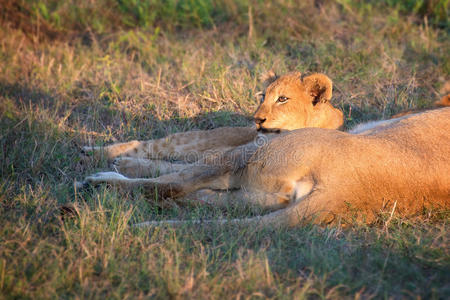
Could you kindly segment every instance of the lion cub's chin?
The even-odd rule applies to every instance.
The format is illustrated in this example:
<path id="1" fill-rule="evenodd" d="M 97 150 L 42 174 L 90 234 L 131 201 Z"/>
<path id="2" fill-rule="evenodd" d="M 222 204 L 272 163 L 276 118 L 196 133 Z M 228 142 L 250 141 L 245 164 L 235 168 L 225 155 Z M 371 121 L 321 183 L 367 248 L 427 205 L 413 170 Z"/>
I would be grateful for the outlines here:
<path id="1" fill-rule="evenodd" d="M 283 131 L 287 131 L 285 130 L 280 129 L 272 128 L 274 129 L 270 128 L 264 128 L 260 126 L 257 129 L 258 132 L 265 133 L 281 133 Z"/>

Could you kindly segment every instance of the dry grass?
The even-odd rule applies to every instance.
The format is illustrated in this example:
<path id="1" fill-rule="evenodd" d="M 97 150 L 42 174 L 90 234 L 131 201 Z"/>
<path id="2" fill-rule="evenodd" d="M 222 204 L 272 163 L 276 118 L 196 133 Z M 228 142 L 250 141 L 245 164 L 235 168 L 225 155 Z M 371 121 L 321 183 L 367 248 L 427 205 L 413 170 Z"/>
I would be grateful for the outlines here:
<path id="1" fill-rule="evenodd" d="M 246 124 L 258 104 L 253 96 L 259 89 L 258 77 L 264 70 L 315 72 L 325 72 L 335 83 L 333 103 L 345 111 L 347 126 L 369 119 L 386 118 L 404 109 L 430 107 L 439 96 L 439 89 L 450 76 L 448 27 L 434 27 L 417 15 L 404 13 L 398 8 L 385 8 L 358 1 L 318 1 L 296 5 L 291 1 L 250 2 L 252 18 L 248 17 L 248 5 L 230 1 L 212 1 L 215 7 L 188 17 L 162 13 L 153 19 L 146 15 L 132 14 L 117 9 L 117 1 L 98 1 L 84 1 L 74 16 L 73 1 L 64 1 L 52 11 L 52 1 L 14 1 L 9 16 L 1 15 L 0 48 L 0 298 L 286 298 L 448 298 L 450 294 L 448 276 L 450 269 L 448 214 L 427 216 L 426 221 L 395 219 L 385 226 L 358 226 L 352 229 L 307 227 L 280 231 L 267 230 L 257 231 L 246 228 L 194 228 L 142 230 L 129 229 L 129 224 L 146 220 L 172 217 L 195 218 L 199 217 L 242 216 L 253 212 L 234 207 L 222 212 L 213 208 L 181 207 L 160 208 L 154 199 L 144 199 L 139 190 L 129 194 L 105 187 L 96 190 L 76 191 L 73 182 L 107 165 L 104 161 L 94 165 L 80 160 L 78 150 L 81 145 L 160 137 L 172 132 Z M 64 203 L 74 203 L 80 218 L 60 220 L 57 207 Z M 43 17 L 41 6 L 48 4 L 47 19 Z M 190 10 L 203 1 L 192 1 Z M 18 6 L 31 8 L 17 13 Z M 178 20 L 175 27 L 168 24 L 170 20 Z M 249 19 L 254 23 L 249 37 Z M 56 24 L 56 16 L 65 21 Z"/>

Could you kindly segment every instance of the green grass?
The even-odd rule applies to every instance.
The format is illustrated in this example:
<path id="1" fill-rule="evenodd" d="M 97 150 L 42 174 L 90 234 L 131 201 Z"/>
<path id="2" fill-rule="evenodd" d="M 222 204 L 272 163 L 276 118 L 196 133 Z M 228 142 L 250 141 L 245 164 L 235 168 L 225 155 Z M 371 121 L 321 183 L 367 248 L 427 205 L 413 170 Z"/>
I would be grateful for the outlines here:
<path id="1" fill-rule="evenodd" d="M 258 103 L 253 96 L 261 88 L 258 76 L 271 68 L 279 73 L 296 70 L 306 73 L 325 72 L 334 82 L 333 104 L 344 110 L 347 128 L 365 120 L 387 118 L 405 109 L 430 107 L 440 96 L 440 89 L 450 77 L 450 47 L 448 20 L 448 1 L 417 2 L 417 6 L 411 6 L 412 1 L 383 1 L 388 6 L 369 1 L 316 1 L 316 5 L 293 1 L 169 1 L 164 6 L 158 1 L 37 1 L 17 0 L 6 3 L 0 15 L 0 287 L 0 298 L 243 298 L 449 298 L 450 292 L 449 213 L 429 215 L 420 220 L 396 219 L 371 226 L 322 228 L 310 226 L 286 230 L 235 228 L 132 229 L 129 225 L 138 222 L 171 218 L 195 218 L 240 217 L 257 213 L 254 208 L 230 207 L 224 211 L 212 208 L 180 207 L 173 203 L 163 205 L 155 199 L 145 199 L 140 191 L 129 193 L 106 187 L 81 191 L 74 189 L 74 182 L 93 172 L 108 168 L 106 161 L 91 162 L 80 159 L 79 150 L 82 145 L 161 137 L 173 132 L 247 124 Z M 80 218 L 60 220 L 58 206 L 69 203 L 75 205 Z"/>

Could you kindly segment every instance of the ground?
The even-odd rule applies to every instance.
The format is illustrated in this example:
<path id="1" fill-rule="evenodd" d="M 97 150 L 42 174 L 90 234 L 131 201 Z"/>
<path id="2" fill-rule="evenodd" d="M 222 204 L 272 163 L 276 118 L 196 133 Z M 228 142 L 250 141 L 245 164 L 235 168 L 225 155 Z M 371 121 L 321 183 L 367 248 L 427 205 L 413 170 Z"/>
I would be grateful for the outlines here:
<path id="1" fill-rule="evenodd" d="M 372 1 L 306 1 L 296 5 L 294 1 L 170 1 L 164 6 L 151 2 L 104 0 L 97 1 L 6 1 L 0 18 L 0 298 L 226 298 L 449 298 L 450 292 L 449 213 L 424 215 L 419 219 L 401 219 L 384 216 L 374 226 L 356 225 L 351 228 L 309 226 L 286 230 L 239 228 L 186 228 L 133 229 L 129 225 L 147 220 L 240 217 L 258 213 L 258 208 L 243 209 L 230 206 L 225 212 L 212 208 L 180 207 L 173 203 L 162 206 L 157 199 L 145 199 L 139 190 L 128 193 L 104 186 L 97 189 L 78 191 L 73 183 L 89 174 L 107 169 L 107 161 L 83 161 L 79 154 L 80 147 L 87 144 L 101 145 L 116 141 L 155 138 L 174 132 L 247 124 L 258 103 L 254 96 L 261 87 L 258 78 L 262 72 L 272 69 L 279 73 L 296 70 L 306 73 L 323 72 L 334 80 L 333 104 L 344 111 L 347 128 L 362 121 L 385 118 L 408 109 L 431 107 L 450 75 L 450 45 L 447 1 L 429 1 L 421 5 L 414 1 L 381 1 L 379 6 Z M 77 212 L 77 218 L 60 217 L 60 206 L 71 204 Z"/>

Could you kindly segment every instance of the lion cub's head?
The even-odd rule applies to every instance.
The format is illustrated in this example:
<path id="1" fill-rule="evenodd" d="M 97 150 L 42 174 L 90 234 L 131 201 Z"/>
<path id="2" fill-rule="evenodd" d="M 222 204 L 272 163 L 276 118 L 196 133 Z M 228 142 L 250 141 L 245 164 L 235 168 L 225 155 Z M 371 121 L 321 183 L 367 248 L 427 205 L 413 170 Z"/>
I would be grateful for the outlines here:
<path id="1" fill-rule="evenodd" d="M 297 72 L 289 73 L 279 77 L 272 72 L 265 75 L 264 82 L 266 86 L 265 92 L 261 94 L 261 103 L 254 116 L 255 122 L 258 130 L 265 132 L 278 132 L 284 130 L 292 130 L 307 127 L 315 127 L 339 129 L 343 126 L 343 115 L 341 111 L 333 107 L 329 102 L 332 95 L 332 82 L 325 74 L 315 74 L 302 78 L 301 73 Z"/>

